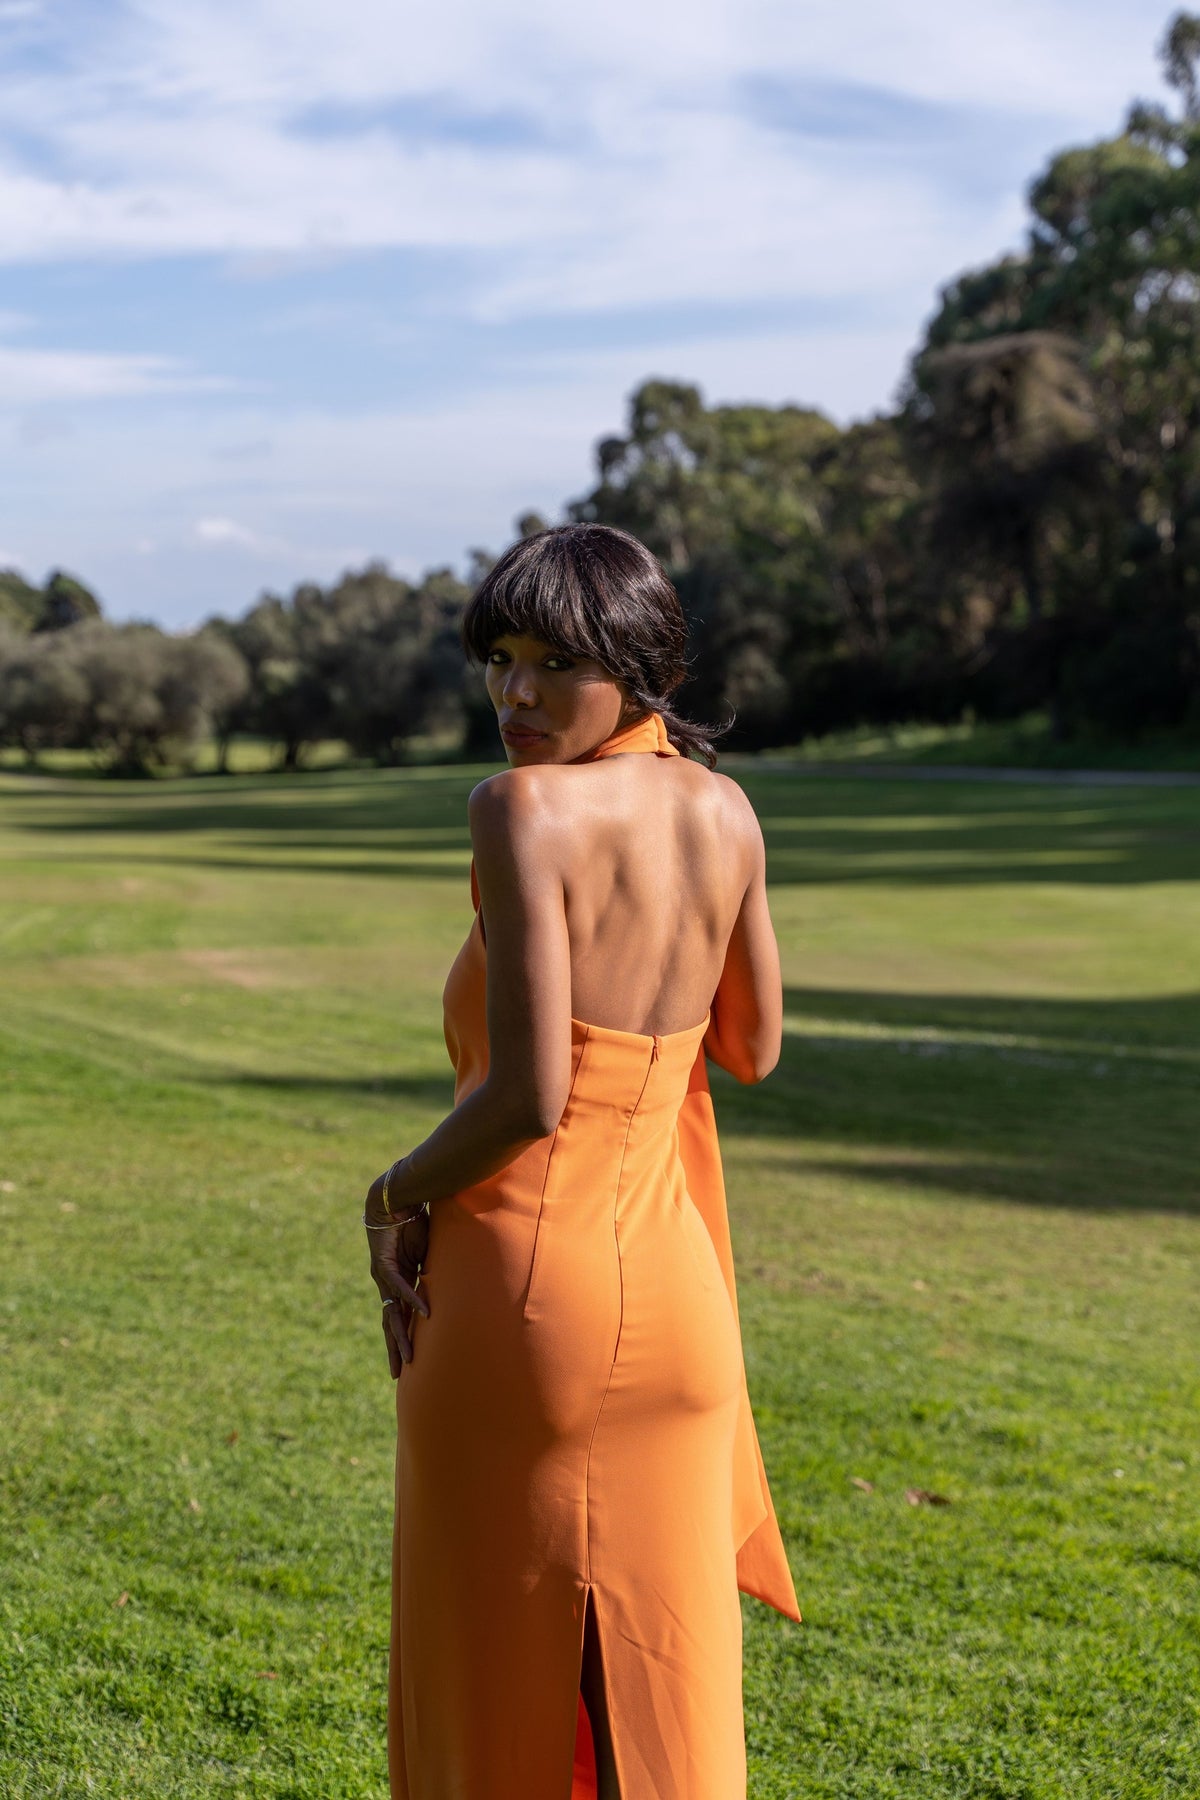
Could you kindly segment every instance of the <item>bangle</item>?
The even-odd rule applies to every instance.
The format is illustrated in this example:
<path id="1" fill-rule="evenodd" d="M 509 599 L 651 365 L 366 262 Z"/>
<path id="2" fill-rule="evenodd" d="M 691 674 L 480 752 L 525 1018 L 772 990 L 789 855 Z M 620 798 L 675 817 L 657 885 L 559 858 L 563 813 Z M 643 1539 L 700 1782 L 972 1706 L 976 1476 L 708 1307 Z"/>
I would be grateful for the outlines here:
<path id="1" fill-rule="evenodd" d="M 392 1213 L 390 1201 L 390 1186 L 392 1179 L 402 1164 L 408 1160 L 408 1155 L 396 1158 L 384 1174 L 381 1195 L 382 1204 L 386 1215 L 391 1219 Z"/>
<path id="2" fill-rule="evenodd" d="M 383 1210 L 390 1221 L 392 1217 L 392 1212 L 389 1193 L 390 1183 L 398 1164 L 401 1159 L 397 1157 L 388 1168 L 383 1177 L 381 1196 Z"/>
<path id="3" fill-rule="evenodd" d="M 365 1212 L 362 1216 L 362 1223 L 368 1231 L 377 1231 L 394 1229 L 412 1222 L 420 1216 L 429 1212 L 429 1202 L 425 1201 L 405 1215 L 389 1215 L 388 1222 L 381 1224 L 374 1224 L 368 1221 Z"/>

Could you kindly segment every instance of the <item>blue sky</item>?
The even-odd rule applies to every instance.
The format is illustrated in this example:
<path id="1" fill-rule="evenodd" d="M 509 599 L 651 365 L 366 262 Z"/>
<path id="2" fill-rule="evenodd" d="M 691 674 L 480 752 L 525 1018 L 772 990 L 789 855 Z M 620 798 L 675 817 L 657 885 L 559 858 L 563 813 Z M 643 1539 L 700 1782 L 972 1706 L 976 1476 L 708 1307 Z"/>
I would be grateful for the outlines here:
<path id="1" fill-rule="evenodd" d="M 541 0 L 132 0 L 0 0 L 0 562 L 38 579 L 62 565 L 96 586 L 110 614 L 184 626 L 377 556 L 401 572 L 463 562 L 470 546 L 504 547 L 517 513 L 533 506 L 551 517 L 589 485 L 595 440 L 621 428 L 629 390 L 651 373 L 697 381 L 710 399 L 805 402 L 845 421 L 888 405 L 941 283 L 1021 240 L 1024 185 L 1055 149 L 1115 131 L 1131 98 L 1160 92 L 1155 47 L 1168 17 L 1138 0 L 1010 0 L 1003 12 L 932 0 L 609 0 L 604 8 L 566 8 Z"/>

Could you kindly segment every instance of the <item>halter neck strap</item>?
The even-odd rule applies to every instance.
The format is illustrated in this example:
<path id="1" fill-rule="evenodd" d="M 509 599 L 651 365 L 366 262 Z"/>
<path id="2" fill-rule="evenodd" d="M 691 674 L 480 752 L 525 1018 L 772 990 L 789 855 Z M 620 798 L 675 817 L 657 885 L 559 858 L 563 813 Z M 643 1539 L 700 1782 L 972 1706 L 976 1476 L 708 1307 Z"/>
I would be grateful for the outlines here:
<path id="1" fill-rule="evenodd" d="M 678 756 L 680 752 L 669 741 L 661 714 L 656 711 L 612 734 L 587 755 L 574 760 L 584 762 L 630 752 L 644 752 L 666 757 Z"/>

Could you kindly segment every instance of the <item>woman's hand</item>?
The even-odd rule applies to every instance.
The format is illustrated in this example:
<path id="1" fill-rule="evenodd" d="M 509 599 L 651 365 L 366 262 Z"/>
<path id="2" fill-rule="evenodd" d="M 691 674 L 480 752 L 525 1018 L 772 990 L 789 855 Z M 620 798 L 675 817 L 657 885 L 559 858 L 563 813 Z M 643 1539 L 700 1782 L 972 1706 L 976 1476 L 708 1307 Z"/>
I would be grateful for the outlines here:
<path id="1" fill-rule="evenodd" d="M 417 1291 L 428 1247 L 429 1215 L 426 1209 L 401 1224 L 390 1225 L 382 1203 L 383 1176 L 378 1177 L 367 1193 L 364 1212 L 370 1255 L 370 1272 L 383 1302 L 383 1328 L 392 1378 L 399 1379 L 404 1363 L 412 1361 L 411 1325 L 414 1313 L 429 1317 L 428 1303 Z"/>

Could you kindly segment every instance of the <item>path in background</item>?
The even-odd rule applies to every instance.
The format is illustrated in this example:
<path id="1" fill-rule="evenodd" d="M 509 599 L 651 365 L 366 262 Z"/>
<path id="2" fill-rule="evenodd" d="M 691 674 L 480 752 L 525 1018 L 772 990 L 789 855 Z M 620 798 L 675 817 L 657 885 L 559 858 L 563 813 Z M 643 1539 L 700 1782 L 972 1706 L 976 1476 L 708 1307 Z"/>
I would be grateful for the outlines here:
<path id="1" fill-rule="evenodd" d="M 764 755 L 752 757 L 724 756 L 721 764 L 733 773 L 754 768 L 766 772 L 856 780 L 880 779 L 905 781 L 982 782 L 1034 785 L 1140 787 L 1200 787 L 1200 773 L 1174 771 L 1082 769 L 1032 769 L 985 766 L 834 762 L 801 764 Z"/>

